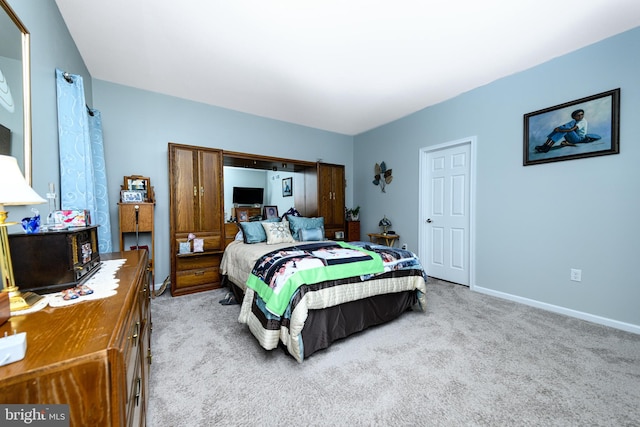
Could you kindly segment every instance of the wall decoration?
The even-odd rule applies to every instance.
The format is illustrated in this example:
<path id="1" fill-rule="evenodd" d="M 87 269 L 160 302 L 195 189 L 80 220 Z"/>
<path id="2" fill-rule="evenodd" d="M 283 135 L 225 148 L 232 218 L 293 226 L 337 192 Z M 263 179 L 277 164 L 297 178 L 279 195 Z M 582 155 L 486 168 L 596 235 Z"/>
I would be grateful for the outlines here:
<path id="1" fill-rule="evenodd" d="M 385 161 L 384 161 L 379 164 L 377 162 L 374 167 L 374 171 L 375 175 L 374 177 L 373 184 L 380 186 L 382 192 L 386 192 L 385 189 L 386 185 L 391 183 L 392 179 L 393 179 L 392 174 L 392 169 L 387 169 Z"/>
<path id="2" fill-rule="evenodd" d="M 292 178 L 290 177 L 288 178 L 284 178 L 282 181 L 282 195 L 283 197 L 287 197 L 292 196 Z"/>
<path id="3" fill-rule="evenodd" d="M 620 88 L 572 101 L 530 113 L 524 115 L 524 133 L 523 166 L 619 153 L 619 118 Z"/>

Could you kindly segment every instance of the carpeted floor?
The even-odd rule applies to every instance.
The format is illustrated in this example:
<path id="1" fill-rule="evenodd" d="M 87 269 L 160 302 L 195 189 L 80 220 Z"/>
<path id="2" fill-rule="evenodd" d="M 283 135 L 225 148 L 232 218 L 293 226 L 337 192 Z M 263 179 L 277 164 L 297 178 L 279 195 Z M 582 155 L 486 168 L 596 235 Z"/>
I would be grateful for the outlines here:
<path id="1" fill-rule="evenodd" d="M 220 290 L 173 298 L 167 293 L 152 301 L 153 326 L 149 408 L 147 421 L 149 426 L 340 425 L 515 426 L 640 426 L 640 336 L 470 291 L 465 287 L 431 280 L 428 286 L 428 312 L 408 312 L 392 322 L 342 340 L 299 364 L 280 349 L 268 352 L 261 348 L 246 327 L 237 322 L 239 305 L 219 305 L 227 290 Z"/>

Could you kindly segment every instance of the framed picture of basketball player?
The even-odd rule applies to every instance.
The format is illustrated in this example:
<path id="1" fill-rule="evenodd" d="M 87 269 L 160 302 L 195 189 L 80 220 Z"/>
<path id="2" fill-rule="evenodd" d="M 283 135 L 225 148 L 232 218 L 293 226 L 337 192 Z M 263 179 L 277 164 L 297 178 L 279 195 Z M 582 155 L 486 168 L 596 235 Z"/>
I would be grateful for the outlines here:
<path id="1" fill-rule="evenodd" d="M 290 177 L 282 179 L 282 195 L 283 197 L 287 197 L 292 196 L 292 178 Z"/>
<path id="2" fill-rule="evenodd" d="M 620 88 L 605 92 L 529 113 L 524 115 L 524 135 L 523 166 L 619 153 L 619 122 Z"/>

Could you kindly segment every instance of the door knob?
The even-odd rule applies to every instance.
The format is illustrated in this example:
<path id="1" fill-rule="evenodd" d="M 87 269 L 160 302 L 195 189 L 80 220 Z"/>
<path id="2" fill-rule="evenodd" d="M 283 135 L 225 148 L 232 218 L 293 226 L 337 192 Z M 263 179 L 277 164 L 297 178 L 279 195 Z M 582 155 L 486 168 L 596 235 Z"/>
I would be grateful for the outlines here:
<path id="1" fill-rule="evenodd" d="M 430 218 L 425 221 L 428 223 L 432 223 L 432 221 Z"/>

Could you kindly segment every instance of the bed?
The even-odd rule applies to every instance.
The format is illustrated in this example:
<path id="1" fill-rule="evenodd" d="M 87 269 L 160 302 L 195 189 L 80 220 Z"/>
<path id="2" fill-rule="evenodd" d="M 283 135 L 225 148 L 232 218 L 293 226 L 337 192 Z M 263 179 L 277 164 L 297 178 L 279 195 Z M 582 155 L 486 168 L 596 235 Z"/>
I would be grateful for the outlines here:
<path id="1" fill-rule="evenodd" d="M 241 302 L 239 321 L 247 326 L 262 347 L 268 351 L 282 345 L 299 363 L 317 351 L 329 347 L 333 342 L 370 327 L 393 320 L 408 310 L 424 311 L 426 307 L 426 275 L 415 255 L 408 251 L 366 242 L 338 242 L 319 239 L 300 241 L 301 233 L 295 236 L 299 239 L 286 239 L 282 241 L 247 241 L 245 232 L 244 240 L 235 240 L 226 247 L 220 267 L 225 284 L 234 290 L 237 301 Z M 288 228 L 286 223 L 269 227 Z"/>

